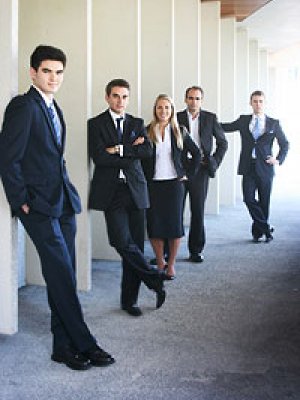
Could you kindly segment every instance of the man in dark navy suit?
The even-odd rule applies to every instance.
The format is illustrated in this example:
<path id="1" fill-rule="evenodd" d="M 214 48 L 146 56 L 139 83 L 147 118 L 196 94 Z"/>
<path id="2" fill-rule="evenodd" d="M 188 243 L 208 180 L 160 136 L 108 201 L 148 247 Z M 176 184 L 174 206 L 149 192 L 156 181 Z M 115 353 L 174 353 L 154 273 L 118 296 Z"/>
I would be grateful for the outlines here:
<path id="1" fill-rule="evenodd" d="M 251 230 L 254 243 L 259 241 L 264 236 L 267 243 L 273 240 L 273 229 L 268 223 L 269 216 L 270 200 L 272 185 L 274 174 L 274 166 L 282 164 L 288 152 L 289 144 L 282 129 L 278 120 L 269 117 L 264 113 L 265 97 L 263 91 L 257 90 L 252 93 L 250 97 L 250 104 L 254 112 L 249 115 L 242 115 L 236 120 L 230 123 L 222 123 L 222 126 L 225 131 L 240 131 L 241 141 L 241 151 L 238 170 L 238 174 L 243 176 L 242 184 L 243 198 L 253 221 Z M 273 145 L 275 139 L 280 147 L 277 156 L 273 155 Z"/>
<path id="2" fill-rule="evenodd" d="M 88 121 L 88 143 L 89 153 L 95 167 L 91 183 L 89 198 L 89 208 L 104 211 L 110 245 L 115 248 L 122 258 L 123 273 L 121 287 L 121 308 L 132 316 L 139 317 L 142 313 L 137 304 L 139 289 L 142 280 L 149 289 L 156 291 L 157 296 L 156 307 L 159 308 L 164 303 L 166 294 L 163 283 L 169 277 L 163 272 L 148 264 L 143 254 L 144 240 L 144 210 L 149 207 L 149 202 L 147 186 L 140 160 L 151 156 L 152 148 L 146 134 L 143 120 L 135 117 L 125 112 L 128 103 L 130 91 L 129 83 L 123 79 L 115 79 L 107 84 L 105 98 L 109 106 L 107 110 Z"/>
<path id="3" fill-rule="evenodd" d="M 186 89 L 185 100 L 187 106 L 186 110 L 181 111 L 177 113 L 177 117 L 179 124 L 186 127 L 195 143 L 198 145 L 202 158 L 201 165 L 196 175 L 191 179 L 186 182 L 186 191 L 189 195 L 191 216 L 188 243 L 188 247 L 190 255 L 189 261 L 197 263 L 201 263 L 204 259 L 202 252 L 206 241 L 206 237 L 204 223 L 204 217 L 205 203 L 208 191 L 209 184 L 209 180 L 215 176 L 217 169 L 221 163 L 226 152 L 228 144 L 223 131 L 214 113 L 202 110 L 201 106 L 202 104 L 204 93 L 202 88 L 198 86 L 193 86 Z M 186 157 L 185 162 L 188 168 L 194 169 L 194 160 Z"/>
<path id="4" fill-rule="evenodd" d="M 61 50 L 54 47 L 40 45 L 33 51 L 30 61 L 30 74 L 33 84 L 27 93 L 13 98 L 6 108 L 1 135 L 0 149 L 1 176 L 7 199 L 13 215 L 19 218 L 35 246 L 39 255 L 43 274 L 47 287 L 48 300 L 51 311 L 51 329 L 53 336 L 53 345 L 52 360 L 64 364 L 73 369 L 84 370 L 92 366 L 105 366 L 114 363 L 114 358 L 99 347 L 84 321 L 81 307 L 76 290 L 75 265 L 75 241 L 76 227 L 75 214 L 81 211 L 80 197 L 69 179 L 63 157 L 66 135 L 66 130 L 62 112 L 53 98 L 62 84 L 66 60 L 66 56 Z"/>

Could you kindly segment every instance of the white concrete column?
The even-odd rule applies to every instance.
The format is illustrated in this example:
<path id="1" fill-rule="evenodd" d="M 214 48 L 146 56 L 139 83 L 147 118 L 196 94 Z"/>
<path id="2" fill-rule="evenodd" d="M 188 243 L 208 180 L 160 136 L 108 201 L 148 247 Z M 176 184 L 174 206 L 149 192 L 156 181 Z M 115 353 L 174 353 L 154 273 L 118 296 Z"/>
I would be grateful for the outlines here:
<path id="1" fill-rule="evenodd" d="M 235 18 L 225 18 L 221 20 L 221 108 L 220 119 L 222 122 L 233 121 L 236 115 L 235 113 L 236 69 L 236 22 Z M 226 133 L 226 137 L 228 141 L 228 149 L 219 170 L 220 182 L 220 203 L 223 205 L 234 205 L 236 197 L 236 160 L 235 156 L 236 152 L 235 147 L 236 147 L 237 135 L 236 133 Z"/>
<path id="2" fill-rule="evenodd" d="M 199 0 L 174 0 L 174 83 L 174 102 L 178 111 L 186 108 L 185 99 L 185 92 L 188 87 L 200 84 L 200 57 L 201 51 L 200 47 L 201 43 L 201 8 Z M 189 201 L 187 198 L 184 216 L 184 224 L 188 225 L 190 221 L 190 212 Z"/>
<path id="3" fill-rule="evenodd" d="M 249 90 L 249 40 L 248 33 L 247 29 L 243 28 L 238 28 L 237 33 L 237 64 L 236 87 L 236 116 L 247 113 L 249 110 L 249 99 L 250 95 Z M 237 175 L 236 187 L 237 189 L 237 198 L 240 199 L 242 198 L 241 184 L 241 176 Z M 236 148 L 236 160 L 238 160 L 240 152 L 240 140 L 238 140 Z"/>
<path id="4" fill-rule="evenodd" d="M 199 0 L 174 0 L 174 79 L 175 83 L 174 88 L 174 100 L 177 110 L 184 109 L 186 106 L 184 101 L 186 88 L 200 83 L 200 27 L 200 16 L 201 9 Z"/>
<path id="5" fill-rule="evenodd" d="M 122 0 L 102 0 L 93 2 L 93 37 L 92 52 L 93 56 L 92 65 L 92 117 L 107 109 L 107 104 L 105 100 L 105 88 L 107 83 L 113 79 L 118 78 L 122 78 L 128 80 L 131 86 L 130 102 L 127 111 L 135 115 L 140 114 L 141 103 L 140 96 L 141 85 L 140 80 L 140 6 L 140 0 L 128 0 L 125 2 Z M 109 245 L 108 240 L 103 212 L 97 211 L 91 211 L 92 231 L 92 257 L 96 259 L 120 259 L 115 250 Z"/>
<path id="6" fill-rule="evenodd" d="M 267 93 L 268 87 L 268 83 L 269 77 L 268 73 L 269 69 L 269 64 L 268 51 L 265 49 L 260 49 L 259 54 L 259 88 L 265 93 Z"/>
<path id="7" fill-rule="evenodd" d="M 174 0 L 141 0 L 141 95 L 141 112 L 146 124 L 152 119 L 152 112 L 155 99 L 160 93 L 165 93 L 174 98 Z"/>
<path id="8" fill-rule="evenodd" d="M 237 62 L 236 89 L 236 109 L 237 115 L 243 114 L 248 111 L 249 107 L 249 58 L 249 44 L 248 31 L 243 28 L 238 28 L 237 33 Z"/>
<path id="9" fill-rule="evenodd" d="M 249 42 L 249 94 L 256 90 L 259 90 L 259 79 L 260 63 L 259 50 L 258 41 L 253 39 L 252 38 Z"/>
<path id="10" fill-rule="evenodd" d="M 25 0 L 19 0 L 20 14 L 20 57 L 19 69 L 20 73 L 20 87 L 26 91 L 30 83 L 29 76 L 29 57 L 34 48 L 40 44 L 50 44 L 63 49 L 67 56 L 67 64 L 64 84 L 56 97 L 63 110 L 67 126 L 67 134 L 66 157 L 69 174 L 71 179 L 79 191 L 82 201 L 83 211 L 77 219 L 78 223 L 77 244 L 77 277 L 79 289 L 89 289 L 91 285 L 91 262 L 89 217 L 87 210 L 88 167 L 87 156 L 86 123 L 88 117 L 91 113 L 90 106 L 91 89 L 90 84 L 91 36 L 89 30 L 91 26 L 91 0 L 66 0 L 62 2 L 58 0 L 47 2 L 40 0 L 29 2 Z M 28 282 L 38 284 L 43 282 L 40 271 L 40 267 L 36 251 L 30 243 L 27 247 L 27 267 L 28 273 L 27 278 Z"/>
<path id="11" fill-rule="evenodd" d="M 204 97 L 203 108 L 213 112 L 219 115 L 220 109 L 220 92 L 221 88 L 220 83 L 220 63 L 221 59 L 220 46 L 220 1 L 212 1 L 201 3 L 201 85 L 204 91 Z M 208 213 L 215 214 L 219 212 L 219 174 L 217 173 L 216 177 L 210 181 L 208 196 L 206 203 L 206 212 Z"/>
<path id="12" fill-rule="evenodd" d="M 12 334 L 16 332 L 18 328 L 18 270 L 17 233 L 17 225 L 15 220 L 12 220 L 9 208 L 4 193 L 3 188 L 1 183 L 0 188 L 0 219 L 1 223 L 0 230 L 0 257 L 1 261 L 0 276 L 0 334 Z M 11 97 L 17 94 L 17 87 L 18 83 L 17 74 L 17 68 L 18 62 L 17 58 L 18 50 L 18 0 L 0 0 L 0 37 L 6 39 L 0 41 L 1 72 L 0 77 L 1 96 L 0 97 L 0 123 L 2 124 L 4 110 Z"/>

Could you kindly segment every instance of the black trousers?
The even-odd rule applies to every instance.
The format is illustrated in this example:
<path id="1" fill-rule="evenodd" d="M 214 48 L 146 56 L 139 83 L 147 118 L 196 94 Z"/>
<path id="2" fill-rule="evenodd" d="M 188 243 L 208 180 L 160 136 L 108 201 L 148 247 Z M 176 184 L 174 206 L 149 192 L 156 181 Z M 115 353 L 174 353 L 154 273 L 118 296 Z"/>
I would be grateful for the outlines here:
<path id="1" fill-rule="evenodd" d="M 206 239 L 204 221 L 204 217 L 205 203 L 207 196 L 209 181 L 209 177 L 208 172 L 206 168 L 200 168 L 198 172 L 195 177 L 185 183 L 185 198 L 188 192 L 189 196 L 190 202 L 190 210 L 191 216 L 189 233 L 188 242 L 188 248 L 191 255 L 196 254 L 200 254 L 205 246 Z"/>
<path id="2" fill-rule="evenodd" d="M 93 346 L 96 342 L 84 321 L 83 314 L 76 290 L 75 263 L 75 245 L 76 223 L 74 212 L 65 210 L 60 218 L 53 218 L 30 210 L 29 215 L 18 210 L 17 215 L 34 244 L 40 257 L 42 272 L 44 278 L 47 286 L 48 300 L 51 311 L 51 330 L 53 334 L 53 351 L 59 352 L 66 346 L 72 345 L 76 349 L 82 352 L 87 350 Z"/>
<path id="3" fill-rule="evenodd" d="M 261 177 L 257 175 L 255 165 L 255 160 L 253 160 L 250 170 L 248 174 L 243 175 L 242 183 L 243 199 L 246 205 L 250 215 L 253 221 L 252 226 L 252 235 L 258 237 L 269 232 L 270 227 L 268 221 L 269 217 L 270 201 L 271 192 L 272 188 L 273 176 L 267 177 Z"/>
<path id="4" fill-rule="evenodd" d="M 109 209 L 104 212 L 110 245 L 113 246 L 122 258 L 122 265 L 123 269 L 121 287 L 121 305 L 125 306 L 134 305 L 137 301 L 141 281 L 143 281 L 148 288 L 154 290 L 158 290 L 161 285 L 161 280 L 158 269 L 149 265 L 143 254 L 144 243 L 145 221 L 144 210 L 138 209 L 134 203 L 129 189 L 126 184 L 120 183 L 116 193 Z"/>

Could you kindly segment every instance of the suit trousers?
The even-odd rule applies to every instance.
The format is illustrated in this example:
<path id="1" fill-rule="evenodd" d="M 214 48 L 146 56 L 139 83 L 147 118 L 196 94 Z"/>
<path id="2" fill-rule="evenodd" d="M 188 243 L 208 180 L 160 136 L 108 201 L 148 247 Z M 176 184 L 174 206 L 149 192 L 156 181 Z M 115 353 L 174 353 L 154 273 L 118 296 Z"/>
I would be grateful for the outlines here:
<path id="1" fill-rule="evenodd" d="M 249 173 L 244 175 L 242 181 L 243 199 L 248 209 L 250 215 L 253 221 L 252 228 L 252 235 L 258 237 L 264 234 L 269 232 L 270 227 L 268 222 L 269 214 L 270 200 L 271 192 L 272 188 L 273 176 L 265 177 L 261 177 L 257 175 L 255 163 L 258 161 L 253 160 L 251 166 Z"/>
<path id="2" fill-rule="evenodd" d="M 196 175 L 190 180 L 185 183 L 185 198 L 188 192 L 189 196 L 190 204 L 190 210 L 191 216 L 188 240 L 188 248 L 191 255 L 197 255 L 201 253 L 204 247 L 206 239 L 204 223 L 204 217 L 205 201 L 207 196 L 209 181 L 208 169 L 201 167 L 200 168 Z"/>
<path id="3" fill-rule="evenodd" d="M 121 306 L 129 306 L 135 304 L 137 301 L 140 284 L 142 280 L 148 288 L 154 290 L 158 290 L 161 284 L 159 271 L 148 263 L 143 254 L 145 227 L 144 229 L 145 219 L 144 210 L 138 209 L 135 205 L 128 187 L 125 183 L 120 183 L 112 201 L 110 208 L 104 212 L 105 216 L 109 241 L 110 245 L 114 247 L 121 257 L 123 270 L 121 288 Z"/>
<path id="4" fill-rule="evenodd" d="M 84 320 L 81 307 L 76 290 L 75 263 L 75 244 L 76 224 L 74 212 L 64 212 L 60 218 L 55 218 L 30 210 L 29 215 L 18 210 L 17 215 L 34 244 L 38 253 L 40 258 L 43 276 L 47 286 L 48 300 L 51 311 L 51 330 L 53 334 L 53 351 L 58 352 L 67 346 L 72 346 L 76 349 L 82 352 L 87 350 L 93 346 L 96 342 L 89 330 Z"/>

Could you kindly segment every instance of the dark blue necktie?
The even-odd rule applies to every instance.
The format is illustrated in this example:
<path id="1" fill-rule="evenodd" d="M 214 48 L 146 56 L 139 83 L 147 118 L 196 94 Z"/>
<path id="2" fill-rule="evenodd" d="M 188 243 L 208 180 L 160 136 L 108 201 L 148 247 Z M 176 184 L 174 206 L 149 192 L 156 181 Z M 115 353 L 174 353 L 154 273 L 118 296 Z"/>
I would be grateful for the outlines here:
<path id="1" fill-rule="evenodd" d="M 51 118 L 56 135 L 57 142 L 60 146 L 61 144 L 61 126 L 56 112 L 54 108 L 54 104 L 52 102 L 48 108 L 48 111 Z"/>
<path id="2" fill-rule="evenodd" d="M 119 143 L 122 143 L 122 139 L 123 133 L 121 127 L 121 122 L 123 119 L 123 117 L 118 117 L 120 118 L 116 118 L 117 126 L 117 131 L 118 139 Z"/>

